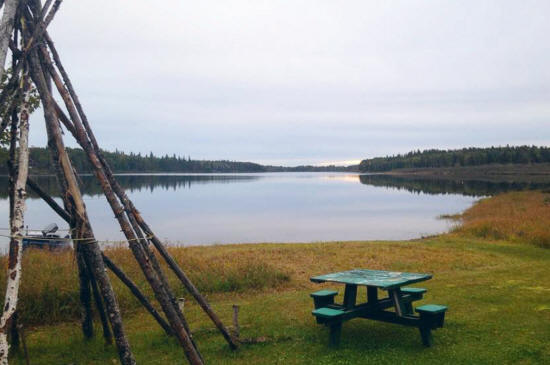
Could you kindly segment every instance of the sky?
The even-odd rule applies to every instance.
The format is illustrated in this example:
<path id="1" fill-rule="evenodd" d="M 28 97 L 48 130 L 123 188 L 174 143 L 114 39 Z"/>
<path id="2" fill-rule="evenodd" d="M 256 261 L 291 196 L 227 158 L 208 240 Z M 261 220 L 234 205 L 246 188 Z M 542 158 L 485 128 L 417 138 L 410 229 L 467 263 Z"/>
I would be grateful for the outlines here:
<path id="1" fill-rule="evenodd" d="M 188 156 L 194 159 L 224 159 L 286 165 L 336 163 L 350 163 L 366 158 L 429 148 L 459 148 L 467 146 L 516 145 L 525 144 L 550 145 L 550 42 L 550 1 L 538 1 L 445 1 L 356 1 L 290 0 L 265 1 L 101 0 L 65 0 L 49 29 L 102 147 L 107 150 Z M 36 112 L 31 119 L 31 145 L 45 146 L 46 140 L 41 111 Z M 74 145 L 67 133 L 67 145 Z"/>

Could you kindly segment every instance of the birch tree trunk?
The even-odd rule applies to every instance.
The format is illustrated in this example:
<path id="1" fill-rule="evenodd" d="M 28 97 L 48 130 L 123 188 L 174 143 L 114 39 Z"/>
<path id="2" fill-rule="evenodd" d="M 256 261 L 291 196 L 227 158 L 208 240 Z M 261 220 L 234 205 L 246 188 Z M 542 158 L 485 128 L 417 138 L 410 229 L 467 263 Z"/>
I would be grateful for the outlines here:
<path id="1" fill-rule="evenodd" d="M 4 72 L 4 69 L 6 57 L 8 49 L 9 41 L 13 32 L 15 16 L 19 0 L 7 0 L 5 3 L 4 10 L 0 24 L 0 80 Z"/>
<path id="2" fill-rule="evenodd" d="M 19 146 L 18 167 L 17 178 L 15 182 L 13 213 L 10 223 L 11 236 L 6 289 L 3 311 L 0 321 L 0 365 L 8 364 L 8 357 L 9 345 L 7 341 L 7 324 L 17 308 L 18 294 L 21 277 L 22 243 L 22 239 L 24 228 L 24 218 L 26 191 L 26 184 L 28 173 L 28 160 L 29 156 L 28 145 L 30 84 L 27 76 L 23 78 L 24 99 L 22 104 L 19 118 L 20 122 L 19 130 L 20 130 Z"/>

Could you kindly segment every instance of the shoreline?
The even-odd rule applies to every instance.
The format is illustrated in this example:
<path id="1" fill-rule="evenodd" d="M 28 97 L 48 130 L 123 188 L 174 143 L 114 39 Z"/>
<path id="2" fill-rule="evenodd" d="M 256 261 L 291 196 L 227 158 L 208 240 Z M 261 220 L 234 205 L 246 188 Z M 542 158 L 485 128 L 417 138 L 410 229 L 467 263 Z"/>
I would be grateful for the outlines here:
<path id="1" fill-rule="evenodd" d="M 365 174 L 374 175 L 382 175 L 399 177 L 454 180 L 460 179 L 465 180 L 505 181 L 522 182 L 550 182 L 550 163 L 542 163 L 538 164 L 507 164 L 505 165 L 497 164 L 462 167 L 426 168 L 409 168 L 380 172 L 365 172 Z"/>

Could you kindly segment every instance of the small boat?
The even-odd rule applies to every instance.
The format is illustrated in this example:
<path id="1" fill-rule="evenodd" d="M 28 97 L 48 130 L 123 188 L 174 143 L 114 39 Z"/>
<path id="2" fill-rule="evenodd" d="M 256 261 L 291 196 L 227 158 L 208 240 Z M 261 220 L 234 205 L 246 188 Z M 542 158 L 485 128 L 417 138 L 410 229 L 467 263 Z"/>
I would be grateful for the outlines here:
<path id="1" fill-rule="evenodd" d="M 35 248 L 53 250 L 63 250 L 71 248 L 71 242 L 69 234 L 63 237 L 55 233 L 58 231 L 58 227 L 56 223 L 51 223 L 38 232 L 29 232 L 28 229 L 23 242 L 23 249 L 31 248 Z"/>

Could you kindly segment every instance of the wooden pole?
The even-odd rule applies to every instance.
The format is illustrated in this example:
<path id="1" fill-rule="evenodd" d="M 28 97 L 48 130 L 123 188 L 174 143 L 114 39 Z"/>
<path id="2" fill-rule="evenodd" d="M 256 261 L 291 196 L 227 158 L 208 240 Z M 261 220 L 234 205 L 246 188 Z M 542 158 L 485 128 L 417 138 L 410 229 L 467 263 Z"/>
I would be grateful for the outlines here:
<path id="1" fill-rule="evenodd" d="M 133 281 L 111 260 L 102 252 L 103 259 L 106 266 L 108 268 L 124 283 L 138 300 L 155 319 L 168 335 L 173 335 L 170 326 L 158 312 Z M 45 192 L 30 178 L 27 181 L 27 185 L 35 192 L 63 219 L 70 224 L 71 220 L 70 214 L 57 204 L 54 199 Z"/>
<path id="2" fill-rule="evenodd" d="M 18 56 L 22 60 L 26 59 L 37 39 L 41 39 L 47 27 L 53 19 L 61 4 L 62 0 L 55 0 L 55 1 L 46 17 L 45 12 L 46 10 L 53 0 L 47 0 L 46 5 L 40 14 L 35 14 L 37 20 L 32 33 L 26 37 L 26 41 L 25 46 Z M 12 70 L 12 76 L 4 89 L 0 95 L 0 105 L 4 105 L 10 96 L 15 96 L 11 93 L 17 83 L 18 75 L 22 70 L 23 62 L 19 62 Z M 6 125 L 2 122 L 0 126 L 0 133 L 2 133 Z M 26 28 L 24 22 L 24 18 L 22 18 L 22 27 Z M 23 13 L 25 13 L 27 9 L 22 5 Z M 39 3 L 36 4 L 40 5 L 40 0 L 32 0 Z M 11 104 L 8 109 L 12 107 Z"/>
<path id="3" fill-rule="evenodd" d="M 166 315 L 167 319 L 171 322 L 172 327 L 181 344 L 188 359 L 193 364 L 203 364 L 196 347 L 191 338 L 184 322 L 179 314 L 174 300 L 171 299 L 164 284 L 167 281 L 158 277 L 163 274 L 156 271 L 151 262 L 151 256 L 144 252 L 144 247 L 140 241 L 142 239 L 140 230 L 136 233 L 133 229 L 131 224 L 110 185 L 103 168 L 94 150 L 87 139 L 86 135 L 79 118 L 67 92 L 60 81 L 59 76 L 51 71 L 53 65 L 47 61 L 49 57 L 42 51 L 42 55 L 50 69 L 50 73 L 57 88 L 66 104 L 75 132 L 75 137 L 88 156 L 97 179 L 98 179 L 106 197 L 129 243 L 130 247 L 142 269 Z"/>
<path id="4" fill-rule="evenodd" d="M 21 279 L 21 265 L 23 248 L 22 245 L 24 225 L 24 217 L 26 193 L 26 182 L 28 174 L 28 161 L 29 155 L 28 146 L 28 142 L 30 98 L 30 83 L 26 74 L 22 80 L 22 87 L 25 96 L 22 103 L 19 118 L 20 125 L 18 166 L 17 177 L 15 182 L 14 197 L 13 214 L 10 221 L 10 230 L 11 234 L 8 267 L 6 291 L 2 315 L 0 318 L 0 364 L 8 364 L 8 359 L 9 345 L 7 341 L 8 322 L 16 310 L 17 306 L 19 287 Z"/>
<path id="5" fill-rule="evenodd" d="M 82 243 L 76 241 L 74 242 L 75 248 L 75 255 L 77 264 L 80 290 L 79 291 L 79 295 L 81 307 L 81 326 L 83 334 L 86 339 L 91 339 L 94 333 L 93 324 L 93 316 L 91 303 L 90 276 L 86 264 L 84 256 L 83 248 L 81 247 Z"/>
<path id="6" fill-rule="evenodd" d="M 28 187 L 32 190 L 38 195 L 63 219 L 68 223 L 71 224 L 72 219 L 69 213 L 64 209 L 57 204 L 54 199 L 50 197 L 47 193 L 43 191 L 40 187 L 33 179 L 29 177 L 27 181 Z"/>
<path id="7" fill-rule="evenodd" d="M 48 143 L 54 155 L 55 162 L 62 180 L 66 183 L 65 200 L 71 204 L 68 210 L 74 218 L 76 229 L 73 233 L 73 238 L 82 239 L 88 239 L 87 244 L 83 246 L 83 253 L 89 257 L 91 268 L 98 282 L 109 316 L 118 350 L 121 363 L 126 364 L 136 364 L 124 332 L 120 311 L 105 269 L 98 244 L 94 237 L 74 172 L 63 143 L 60 129 L 52 98 L 49 92 L 37 54 L 34 49 L 30 55 L 30 61 L 31 75 L 39 93 L 42 101 L 48 136 Z"/>
<path id="8" fill-rule="evenodd" d="M 56 86 L 64 101 L 75 128 L 75 137 L 84 150 L 93 148 L 94 157 L 100 161 L 102 170 L 112 189 L 122 204 L 135 231 L 140 235 L 142 230 L 162 256 L 185 287 L 192 295 L 220 331 L 232 349 L 236 349 L 239 341 L 236 341 L 205 299 L 169 253 L 161 242 L 146 223 L 126 194 L 124 190 L 116 180 L 98 145 L 76 93 L 68 76 L 62 65 L 60 58 L 51 40 L 46 32 L 46 37 L 51 53 L 63 79 L 57 73 L 51 60 L 47 61 L 48 69 Z M 43 48 L 41 52 L 44 60 L 50 57 Z M 154 266 L 157 266 L 156 259 L 149 254 Z M 176 300 L 173 296 L 172 301 Z"/>
<path id="9" fill-rule="evenodd" d="M 132 293 L 146 309 L 154 318 L 164 330 L 168 336 L 173 334 L 170 326 L 154 307 L 131 279 L 113 262 L 103 253 L 103 259 L 107 267 L 129 288 Z"/>
<path id="10" fill-rule="evenodd" d="M 112 334 L 109 325 L 108 319 L 104 308 L 102 299 L 101 295 L 99 291 L 98 285 L 94 275 L 90 268 L 90 264 L 88 262 L 86 265 L 90 279 L 90 285 L 92 289 L 92 292 L 96 306 L 102 325 L 103 332 L 103 336 L 105 341 L 105 344 L 110 345 L 112 344 Z"/>

